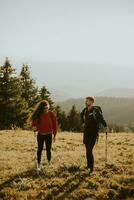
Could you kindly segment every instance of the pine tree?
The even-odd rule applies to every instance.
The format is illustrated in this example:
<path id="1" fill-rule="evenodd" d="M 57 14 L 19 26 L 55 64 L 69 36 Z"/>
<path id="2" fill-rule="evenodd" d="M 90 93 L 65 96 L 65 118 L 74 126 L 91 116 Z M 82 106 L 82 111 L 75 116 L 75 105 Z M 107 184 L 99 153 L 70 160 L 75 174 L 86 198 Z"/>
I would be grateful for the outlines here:
<path id="1" fill-rule="evenodd" d="M 80 118 L 80 114 L 81 113 L 77 112 L 75 105 L 73 105 L 69 113 L 68 118 L 68 124 L 69 128 L 68 126 L 69 131 L 76 132 L 81 132 L 82 130 L 82 123 Z"/>
<path id="2" fill-rule="evenodd" d="M 48 101 L 50 105 L 50 109 L 53 109 L 55 107 L 53 105 L 54 103 L 51 98 L 51 96 L 50 98 L 51 94 L 45 86 L 44 86 L 40 89 L 39 94 L 40 96 L 40 100 L 47 100 Z"/>
<path id="3" fill-rule="evenodd" d="M 7 57 L 4 64 L 4 65 L 0 67 L 0 128 L 3 129 L 11 128 L 12 125 L 21 126 L 25 125 L 24 124 L 24 122 L 27 116 L 27 103 L 21 97 L 21 82 L 19 78 L 15 75 L 15 70 L 10 63 L 10 62 Z"/>
<path id="4" fill-rule="evenodd" d="M 30 74 L 30 70 L 28 66 L 28 65 L 23 64 L 20 75 L 21 82 L 22 88 L 22 98 L 24 98 L 28 104 L 28 106 L 29 108 L 33 106 L 33 105 L 39 101 L 38 86 L 37 88 L 35 80 L 32 79 Z"/>
<path id="5" fill-rule="evenodd" d="M 62 131 L 68 131 L 69 129 L 68 119 L 66 114 L 63 110 L 61 114 L 61 118 L 60 125 L 61 123 L 60 127 Z"/>
<path id="6" fill-rule="evenodd" d="M 61 108 L 58 104 L 55 108 L 55 111 L 57 118 L 58 125 L 60 123 L 61 119 L 61 111 L 62 113 Z"/>
<path id="7" fill-rule="evenodd" d="M 63 111 L 61 109 L 59 105 L 58 104 L 55 108 L 55 110 L 57 118 L 58 125 L 60 130 L 63 131 L 67 131 L 68 129 L 68 123 L 66 113 Z"/>

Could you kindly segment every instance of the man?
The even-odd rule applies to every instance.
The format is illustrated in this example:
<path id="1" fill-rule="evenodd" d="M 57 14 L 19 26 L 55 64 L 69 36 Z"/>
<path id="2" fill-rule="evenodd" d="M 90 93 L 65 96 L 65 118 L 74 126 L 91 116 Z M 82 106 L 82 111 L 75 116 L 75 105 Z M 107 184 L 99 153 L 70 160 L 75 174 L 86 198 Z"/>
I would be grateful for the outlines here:
<path id="1" fill-rule="evenodd" d="M 86 149 L 87 167 L 89 173 L 92 173 L 94 169 L 94 160 L 93 151 L 92 153 L 95 144 L 98 137 L 100 123 L 106 130 L 108 130 L 107 125 L 103 117 L 101 110 L 101 108 L 96 106 L 93 106 L 94 102 L 94 98 L 92 97 L 87 97 L 85 102 L 86 106 L 81 113 L 81 117 L 82 121 L 84 124 L 84 134 L 83 141 L 85 145 Z"/>

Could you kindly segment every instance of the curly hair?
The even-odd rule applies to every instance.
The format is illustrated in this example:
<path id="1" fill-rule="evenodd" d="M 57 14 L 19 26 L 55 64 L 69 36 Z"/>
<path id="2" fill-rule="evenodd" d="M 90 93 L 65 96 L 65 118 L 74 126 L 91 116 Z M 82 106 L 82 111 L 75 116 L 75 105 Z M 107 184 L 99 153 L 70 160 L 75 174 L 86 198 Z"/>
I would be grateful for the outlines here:
<path id="1" fill-rule="evenodd" d="M 49 106 L 49 102 L 47 100 L 43 100 L 37 104 L 34 111 L 30 117 L 30 120 L 33 120 L 39 122 L 40 118 L 43 113 L 46 106 L 50 107 Z"/>

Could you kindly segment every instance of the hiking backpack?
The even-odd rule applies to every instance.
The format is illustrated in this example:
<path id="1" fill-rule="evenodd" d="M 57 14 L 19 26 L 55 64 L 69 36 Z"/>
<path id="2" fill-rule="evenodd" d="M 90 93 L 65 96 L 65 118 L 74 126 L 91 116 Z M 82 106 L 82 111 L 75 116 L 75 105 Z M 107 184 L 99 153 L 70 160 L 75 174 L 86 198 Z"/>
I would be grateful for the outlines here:
<path id="1" fill-rule="evenodd" d="M 102 110 L 100 106 L 94 106 L 93 109 L 94 107 L 93 112 L 93 116 L 95 120 L 98 120 L 98 125 L 99 130 L 104 129 L 106 127 L 106 123 L 104 119 Z M 97 111 L 100 117 L 98 118 L 100 119 L 97 119 Z"/>
<path id="2" fill-rule="evenodd" d="M 100 130 L 106 127 L 106 123 L 103 116 L 102 110 L 100 106 L 93 106 L 93 116 L 94 120 L 96 120 L 98 124 L 98 129 Z M 82 113 L 82 115 L 84 115 L 86 110 L 86 108 L 85 108 Z"/>

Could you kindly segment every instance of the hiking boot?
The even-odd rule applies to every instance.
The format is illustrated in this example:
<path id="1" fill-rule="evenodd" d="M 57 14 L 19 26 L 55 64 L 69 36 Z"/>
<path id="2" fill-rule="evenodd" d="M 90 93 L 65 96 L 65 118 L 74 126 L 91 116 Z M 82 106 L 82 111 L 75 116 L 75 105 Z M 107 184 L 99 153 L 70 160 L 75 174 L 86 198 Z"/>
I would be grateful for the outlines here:
<path id="1" fill-rule="evenodd" d="M 38 172 L 41 171 L 41 166 L 38 162 L 37 164 L 37 170 Z"/>
<path id="2" fill-rule="evenodd" d="M 90 169 L 90 172 L 88 173 L 92 174 L 93 173 L 93 169 Z"/>
<path id="3" fill-rule="evenodd" d="M 93 173 L 93 169 L 92 169 L 88 167 L 87 166 L 87 171 L 90 175 L 91 174 Z"/>

